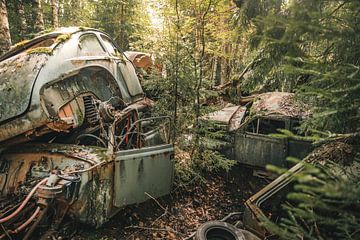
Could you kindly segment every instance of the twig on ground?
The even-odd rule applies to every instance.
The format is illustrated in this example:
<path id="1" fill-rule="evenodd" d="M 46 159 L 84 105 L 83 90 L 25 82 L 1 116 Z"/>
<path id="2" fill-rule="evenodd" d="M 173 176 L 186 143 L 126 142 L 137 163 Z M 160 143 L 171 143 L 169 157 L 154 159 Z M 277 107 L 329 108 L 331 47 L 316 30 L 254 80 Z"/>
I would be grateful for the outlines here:
<path id="1" fill-rule="evenodd" d="M 150 225 L 151 226 L 153 226 L 156 222 L 167 214 L 167 212 L 164 212 L 164 213 L 155 219 Z"/>
<path id="2" fill-rule="evenodd" d="M 160 202 L 148 193 L 146 192 L 144 192 L 148 197 L 155 201 L 155 202 L 160 208 L 164 210 L 164 213 L 162 214 L 153 221 L 150 225 L 151 226 L 152 226 L 160 219 L 169 213 L 168 208 L 161 205 Z M 124 228 L 130 228 L 139 229 L 139 230 L 132 234 L 127 238 L 125 239 L 130 239 L 133 235 L 143 230 L 147 230 L 156 229 L 156 228 L 143 227 L 137 226 L 128 226 Z M 170 231 L 178 234 L 181 234 L 174 230 Z M 160 231 L 159 228 L 158 231 Z M 164 230 L 166 230 L 165 228 Z"/>
<path id="3" fill-rule="evenodd" d="M 182 236 L 183 234 L 171 228 L 153 228 L 149 227 L 133 226 L 129 226 L 125 227 L 125 229 L 132 228 L 136 229 L 140 229 L 154 231 L 162 231 L 171 232 L 179 235 Z"/>
<path id="4" fill-rule="evenodd" d="M 229 214 L 219 221 L 223 222 L 226 221 L 230 218 L 234 216 L 241 215 L 244 213 L 242 212 L 233 212 Z"/>
<path id="5" fill-rule="evenodd" d="M 195 230 L 192 234 L 182 240 L 189 240 L 193 238 L 195 236 L 196 232 Z"/>
<path id="6" fill-rule="evenodd" d="M 160 202 L 148 193 L 146 191 L 145 194 L 156 202 L 158 206 L 164 210 L 166 214 L 167 212 L 168 214 L 168 212 L 167 208 L 165 208 L 159 203 Z"/>

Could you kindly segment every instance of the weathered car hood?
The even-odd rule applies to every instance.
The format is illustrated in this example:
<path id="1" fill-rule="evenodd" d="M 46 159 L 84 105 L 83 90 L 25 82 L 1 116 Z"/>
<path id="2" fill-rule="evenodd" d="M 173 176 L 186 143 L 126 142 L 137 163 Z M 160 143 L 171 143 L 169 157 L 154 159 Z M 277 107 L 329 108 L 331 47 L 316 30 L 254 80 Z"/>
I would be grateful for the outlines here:
<path id="1" fill-rule="evenodd" d="M 48 57 L 44 54 L 29 54 L 24 52 L 0 62 L 0 122 L 4 121 L 22 114 L 26 111 L 29 105 L 31 98 L 33 85 L 41 68 Z"/>

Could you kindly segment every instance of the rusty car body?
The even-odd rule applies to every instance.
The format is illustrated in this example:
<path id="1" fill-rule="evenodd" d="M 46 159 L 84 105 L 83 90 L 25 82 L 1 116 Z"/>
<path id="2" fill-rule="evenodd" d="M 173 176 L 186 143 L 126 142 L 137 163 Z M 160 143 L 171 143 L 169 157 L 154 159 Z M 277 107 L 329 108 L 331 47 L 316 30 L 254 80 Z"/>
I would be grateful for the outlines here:
<path id="1" fill-rule="evenodd" d="M 281 205 L 286 203 L 291 204 L 296 204 L 287 198 L 287 193 L 294 191 L 294 184 L 296 177 L 296 175 L 301 174 L 307 164 L 318 166 L 324 166 L 331 171 L 337 176 L 344 178 L 348 178 L 351 176 L 358 176 L 360 169 L 360 164 L 356 159 L 355 161 L 356 152 L 358 152 L 359 146 L 352 146 L 348 143 L 334 141 L 326 144 L 316 149 L 305 158 L 252 196 L 244 203 L 245 207 L 243 218 L 243 224 L 244 228 L 252 232 L 262 239 L 272 239 L 271 234 L 264 226 L 262 222 L 266 219 L 276 222 L 282 217 L 286 216 L 285 210 L 281 208 Z M 332 163 L 339 163 L 336 165 Z"/>
<path id="2" fill-rule="evenodd" d="M 310 112 L 303 106 L 299 106 L 294 99 L 294 94 L 283 92 L 269 92 L 248 97 L 241 100 L 242 105 L 231 105 L 203 117 L 202 120 L 213 125 L 215 129 L 219 129 L 231 135 L 231 138 L 225 140 L 221 138 L 216 139 L 212 147 L 220 150 L 224 155 L 241 163 L 256 168 L 263 168 L 269 164 L 284 167 L 288 166 L 286 158 L 290 156 L 302 159 L 311 151 L 312 145 L 312 141 L 305 138 L 277 137 L 272 134 L 277 134 L 279 129 L 284 129 L 299 135 L 298 128 L 301 121 L 309 116 Z"/>
<path id="3" fill-rule="evenodd" d="M 0 86 L 1 90 L 0 101 L 0 121 L 1 125 L 0 142 L 9 141 L 19 141 L 19 136 L 29 138 L 33 135 L 40 135 L 52 131 L 60 132 L 75 128 L 83 123 L 86 109 L 84 107 L 88 98 L 95 97 L 103 101 L 109 101 L 115 108 L 122 108 L 137 101 L 144 100 L 144 95 L 132 64 L 120 51 L 115 44 L 105 33 L 91 29 L 73 28 L 66 28 L 43 35 L 32 40 L 19 44 L 0 58 Z"/>
<path id="4" fill-rule="evenodd" d="M 0 224 L 4 227 L 0 234 L 0 240 L 9 237 L 29 239 L 37 227 L 44 224 L 55 230 L 66 214 L 78 221 L 98 227 L 114 215 L 124 206 L 168 194 L 172 187 L 174 150 L 170 141 L 169 132 L 171 121 L 168 117 L 151 117 L 148 113 L 153 101 L 145 98 L 140 84 L 132 64 L 109 37 L 101 31 L 85 28 L 64 28 L 19 44 L 0 58 L 0 200 Z"/>
<path id="5" fill-rule="evenodd" d="M 150 54 L 141 52 L 131 51 L 128 51 L 124 52 L 125 56 L 138 68 L 140 68 L 144 70 L 145 71 L 149 71 L 150 68 L 154 66 L 154 62 Z"/>

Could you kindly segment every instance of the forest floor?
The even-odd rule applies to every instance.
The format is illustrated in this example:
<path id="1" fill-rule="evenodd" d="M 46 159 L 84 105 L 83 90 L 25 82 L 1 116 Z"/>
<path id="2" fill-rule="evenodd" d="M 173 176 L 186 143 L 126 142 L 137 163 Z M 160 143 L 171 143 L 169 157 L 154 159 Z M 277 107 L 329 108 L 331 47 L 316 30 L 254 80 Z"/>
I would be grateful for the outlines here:
<path id="1" fill-rule="evenodd" d="M 97 229 L 84 225 L 78 225 L 75 227 L 73 223 L 69 222 L 65 224 L 60 232 L 61 237 L 57 239 L 71 239 L 75 240 L 90 239 L 126 239 L 131 240 L 154 239 L 184 239 L 198 228 L 202 224 L 208 221 L 221 219 L 232 212 L 240 212 L 243 208 L 243 203 L 252 195 L 263 187 L 267 182 L 263 179 L 253 176 L 252 170 L 239 166 L 234 166 L 230 172 L 225 172 L 208 175 L 204 182 L 188 185 L 187 187 L 175 188 L 171 194 L 156 200 L 151 199 L 144 203 L 126 207 L 101 228 Z"/>
<path id="2" fill-rule="evenodd" d="M 208 221 L 221 219 L 233 212 L 241 212 L 243 209 L 243 204 L 246 200 L 271 181 L 254 176 L 252 170 L 238 165 L 235 165 L 228 173 L 224 172 L 209 174 L 203 182 L 195 181 L 185 187 L 176 187 L 170 195 L 157 199 L 150 199 L 144 203 L 130 206 L 124 208 L 107 223 L 98 229 L 93 228 L 86 225 L 77 225 L 70 221 L 65 221 L 59 233 L 60 237 L 53 238 L 59 240 L 63 239 L 80 240 L 90 239 L 109 240 L 115 239 L 128 240 L 161 239 L 182 240 L 193 233 L 200 225 Z M 309 156 L 308 161 L 322 162 L 331 159 L 335 162 L 348 166 L 354 158 L 358 151 L 350 145 L 342 142 L 331 142 L 324 145 L 315 151 Z"/>

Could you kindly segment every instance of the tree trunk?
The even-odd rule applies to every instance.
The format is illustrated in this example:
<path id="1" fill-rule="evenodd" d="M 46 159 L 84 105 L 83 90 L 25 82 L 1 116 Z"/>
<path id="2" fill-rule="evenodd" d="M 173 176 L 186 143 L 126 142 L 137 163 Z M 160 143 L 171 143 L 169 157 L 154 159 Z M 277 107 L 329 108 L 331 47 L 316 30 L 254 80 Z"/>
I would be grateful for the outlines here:
<path id="1" fill-rule="evenodd" d="M 221 58 L 217 56 L 216 58 L 215 56 L 214 67 L 213 71 L 214 73 L 214 86 L 218 86 L 221 85 Z"/>
<path id="2" fill-rule="evenodd" d="M 58 9 L 58 1 L 56 0 L 51 0 L 52 17 L 52 20 L 53 28 L 58 28 L 59 26 Z"/>
<path id="3" fill-rule="evenodd" d="M 39 32 L 44 30 L 44 23 L 43 12 L 42 7 L 41 0 L 35 0 L 34 3 L 33 7 L 34 13 L 36 17 L 35 18 L 35 27 L 34 25 L 35 31 Z"/>
<path id="4" fill-rule="evenodd" d="M 4 53 L 10 49 L 11 43 L 11 38 L 9 28 L 8 18 L 7 13 L 6 4 L 5 0 L 0 0 L 0 55 L 4 54 Z"/>
<path id="5" fill-rule="evenodd" d="M 196 115 L 196 121 L 197 137 L 196 135 L 197 140 L 199 140 L 200 122 L 200 93 L 202 86 L 204 75 L 204 61 L 205 55 L 206 41 L 205 37 L 206 17 L 212 4 L 212 0 L 209 0 L 209 2 L 206 10 L 203 12 L 199 22 L 199 27 L 200 27 L 199 31 L 199 35 L 200 39 L 199 38 L 200 43 L 199 62 L 199 76 L 196 87 L 196 107 L 195 111 Z M 198 145 L 198 143 L 195 144 Z"/>
<path id="6" fill-rule="evenodd" d="M 128 49 L 129 45 L 129 41 L 127 33 L 125 27 L 127 20 L 126 16 L 127 12 L 126 5 L 123 3 L 121 3 L 120 8 L 120 15 L 119 19 L 120 25 L 120 47 L 124 50 Z"/>
<path id="7" fill-rule="evenodd" d="M 226 43 L 223 47 L 223 52 L 225 53 L 221 60 L 221 85 L 224 84 L 230 80 L 229 78 L 230 76 L 230 71 L 229 73 L 230 68 L 229 64 L 230 44 Z"/>
<path id="8" fill-rule="evenodd" d="M 177 125 L 177 121 L 178 101 L 178 92 L 179 72 L 179 64 L 180 66 L 179 59 L 179 41 L 180 35 L 179 37 L 180 31 L 180 24 L 179 5 L 179 0 L 175 0 L 176 20 L 176 36 L 175 55 L 175 69 L 174 84 L 173 89 L 174 87 L 174 109 L 173 122 L 174 120 L 173 140 L 174 144 L 176 142 L 176 138 L 177 132 L 176 133 Z"/>
<path id="9" fill-rule="evenodd" d="M 23 39 L 24 39 L 25 36 L 27 31 L 27 21 L 26 21 L 24 5 L 23 0 L 18 0 L 16 3 L 16 9 L 18 13 L 20 26 L 19 32 L 20 34 L 20 38 Z"/>

